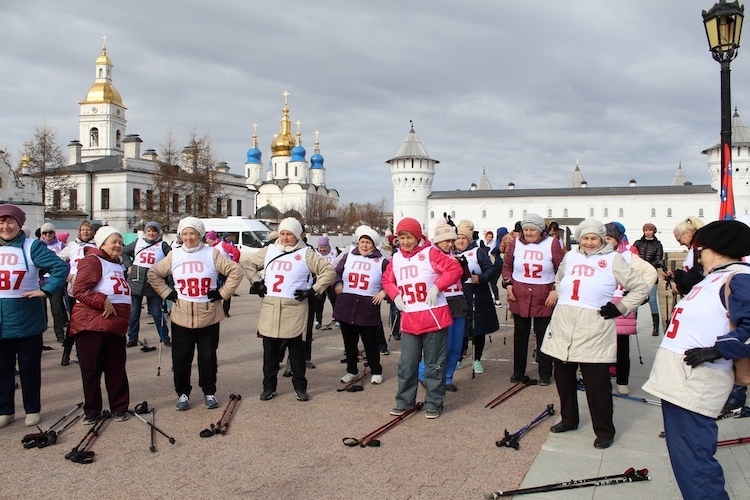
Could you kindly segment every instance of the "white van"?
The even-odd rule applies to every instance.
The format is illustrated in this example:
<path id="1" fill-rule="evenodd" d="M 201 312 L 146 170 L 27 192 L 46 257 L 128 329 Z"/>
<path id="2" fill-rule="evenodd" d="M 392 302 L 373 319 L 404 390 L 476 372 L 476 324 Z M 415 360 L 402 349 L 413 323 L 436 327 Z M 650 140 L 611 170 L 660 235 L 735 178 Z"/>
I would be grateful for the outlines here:
<path id="1" fill-rule="evenodd" d="M 220 236 L 223 232 L 234 236 L 234 240 L 237 246 L 243 254 L 248 253 L 252 253 L 263 247 L 268 242 L 271 230 L 261 222 L 253 219 L 249 219 L 238 216 L 232 216 L 225 218 L 202 218 L 205 228 L 207 232 L 211 230 L 216 231 Z"/>

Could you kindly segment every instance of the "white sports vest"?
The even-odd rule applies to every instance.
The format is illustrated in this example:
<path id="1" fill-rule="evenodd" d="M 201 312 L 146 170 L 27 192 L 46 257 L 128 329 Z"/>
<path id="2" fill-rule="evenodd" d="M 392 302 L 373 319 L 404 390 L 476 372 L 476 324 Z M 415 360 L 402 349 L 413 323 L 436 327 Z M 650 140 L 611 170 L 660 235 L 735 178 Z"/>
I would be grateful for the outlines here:
<path id="1" fill-rule="evenodd" d="M 431 309 L 426 303 L 427 293 L 439 276 L 431 265 L 430 254 L 431 247 L 427 246 L 409 259 L 405 258 L 401 252 L 395 254 L 392 261 L 393 271 L 397 284 L 405 306 L 404 312 L 426 311 Z M 438 296 L 436 308 L 448 305 L 445 295 L 441 292 Z"/>
<path id="2" fill-rule="evenodd" d="M 556 239 L 548 238 L 541 242 L 523 244 L 518 239 L 514 248 L 512 277 L 514 281 L 527 284 L 549 284 L 555 282 L 555 272 L 552 260 L 552 245 Z"/>
<path id="3" fill-rule="evenodd" d="M 607 254 L 586 256 L 585 254 L 576 251 L 567 253 L 566 258 L 565 274 L 560 284 L 561 293 L 557 303 L 592 309 L 599 309 L 612 299 L 617 284 L 612 271 L 612 263 L 618 252 L 611 252 Z"/>
<path id="4" fill-rule="evenodd" d="M 692 247 L 688 249 L 688 251 L 685 259 L 682 264 L 682 269 L 686 272 L 690 270 L 693 266 L 694 262 L 694 251 Z"/>
<path id="5" fill-rule="evenodd" d="M 39 270 L 34 264 L 31 257 L 30 250 L 33 240 L 26 238 L 22 247 L 4 246 L 0 247 L 0 298 L 21 298 L 24 292 L 33 291 L 39 289 Z"/>
<path id="6" fill-rule="evenodd" d="M 79 261 L 85 257 L 84 252 L 86 247 L 96 248 L 94 242 L 92 241 L 81 244 L 75 241 L 68 244 L 71 248 L 69 255 L 70 275 L 76 275 Z"/>
<path id="7" fill-rule="evenodd" d="M 458 254 L 463 255 L 467 261 L 468 267 L 472 275 L 478 275 L 482 273 L 481 267 L 480 267 L 477 256 L 478 248 L 474 248 Z M 471 278 L 468 278 L 464 283 L 471 283 Z"/>
<path id="8" fill-rule="evenodd" d="M 344 267 L 343 277 L 343 293 L 354 294 L 364 296 L 373 297 L 382 290 L 382 258 L 368 258 L 350 252 L 347 257 Z"/>
<path id="9" fill-rule="evenodd" d="M 186 253 L 182 247 L 175 248 L 172 252 L 172 272 L 178 297 L 182 300 L 186 300 L 191 302 L 204 303 L 210 302 L 206 294 L 210 291 L 217 288 L 218 271 L 215 267 L 213 259 L 214 248 L 206 246 L 194 253 Z"/>
<path id="10" fill-rule="evenodd" d="M 102 272 L 102 277 L 92 290 L 106 295 L 112 304 L 131 304 L 131 292 L 124 275 L 124 269 L 121 264 L 108 261 L 97 256 L 101 264 Z"/>
<path id="11" fill-rule="evenodd" d="M 660 346 L 678 354 L 682 354 L 688 349 L 696 347 L 710 347 L 714 345 L 717 337 L 728 333 L 731 329 L 727 312 L 720 299 L 723 285 L 733 273 L 729 271 L 710 275 L 694 286 L 684 298 L 676 304 L 673 310 L 669 325 Z M 733 370 L 733 361 L 722 358 L 706 364 L 714 368 L 725 370 Z"/>
<path id="12" fill-rule="evenodd" d="M 332 246 L 331 249 L 326 255 L 322 254 L 320 255 L 330 263 L 334 262 L 338 255 L 334 248 Z"/>
<path id="13" fill-rule="evenodd" d="M 294 299 L 294 291 L 310 289 L 310 271 L 306 263 L 307 247 L 285 254 L 274 243 L 268 247 L 264 263 L 265 275 L 266 295 Z"/>
<path id="14" fill-rule="evenodd" d="M 632 258 L 633 254 L 629 251 L 624 251 L 626 252 L 621 253 L 622 256 L 628 264 L 632 266 Z M 624 289 L 621 285 L 617 285 L 614 293 L 613 297 L 624 297 Z"/>
<path id="15" fill-rule="evenodd" d="M 165 257 L 162 247 L 162 242 L 160 241 L 154 244 L 149 243 L 141 237 L 136 243 L 134 250 L 134 264 L 139 267 L 150 268 Z"/>

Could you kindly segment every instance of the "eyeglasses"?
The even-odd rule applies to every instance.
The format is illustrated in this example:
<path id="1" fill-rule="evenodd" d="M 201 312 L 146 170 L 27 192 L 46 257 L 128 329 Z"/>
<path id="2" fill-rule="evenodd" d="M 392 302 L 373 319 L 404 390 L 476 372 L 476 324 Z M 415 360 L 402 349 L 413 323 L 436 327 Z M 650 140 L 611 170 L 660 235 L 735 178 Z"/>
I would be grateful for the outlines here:
<path id="1" fill-rule="evenodd" d="M 42 231 L 41 234 L 55 234 L 55 232 L 53 231 Z"/>
<path id="2" fill-rule="evenodd" d="M 697 259 L 700 259 L 701 257 L 702 252 L 704 249 L 704 247 L 695 247 L 694 252 Z"/>

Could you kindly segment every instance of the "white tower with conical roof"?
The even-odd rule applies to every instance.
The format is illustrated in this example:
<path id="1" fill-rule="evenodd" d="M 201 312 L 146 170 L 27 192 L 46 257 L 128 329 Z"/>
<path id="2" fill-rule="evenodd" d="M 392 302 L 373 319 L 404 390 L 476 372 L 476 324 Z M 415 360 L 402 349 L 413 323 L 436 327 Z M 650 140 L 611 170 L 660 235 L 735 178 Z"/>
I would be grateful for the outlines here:
<path id="1" fill-rule="evenodd" d="M 112 71 L 113 65 L 107 54 L 106 43 L 106 37 L 103 37 L 103 43 L 102 52 L 95 62 L 95 82 L 90 88 L 84 100 L 80 101 L 79 128 L 79 140 L 82 145 L 81 157 L 84 161 L 123 153 L 122 142 L 126 134 L 125 107 L 122 102 L 120 94 L 112 83 Z"/>
<path id="2" fill-rule="evenodd" d="M 435 173 L 435 165 L 440 161 L 430 158 L 415 132 L 412 124 L 406 139 L 400 148 L 395 157 L 386 162 L 391 166 L 391 173 L 394 190 L 393 220 L 394 228 L 400 220 L 406 217 L 411 217 L 419 221 L 424 229 L 427 223 L 428 215 L 428 209 L 427 198 L 430 194 Z"/>
<path id="3" fill-rule="evenodd" d="M 735 108 L 731 121 L 732 139 L 731 137 L 732 153 L 731 161 L 732 169 L 733 190 L 735 202 L 735 210 L 737 215 L 750 213 L 750 129 L 745 125 Z M 712 187 L 718 192 L 720 188 L 721 141 L 701 153 L 707 154 L 707 161 Z"/>

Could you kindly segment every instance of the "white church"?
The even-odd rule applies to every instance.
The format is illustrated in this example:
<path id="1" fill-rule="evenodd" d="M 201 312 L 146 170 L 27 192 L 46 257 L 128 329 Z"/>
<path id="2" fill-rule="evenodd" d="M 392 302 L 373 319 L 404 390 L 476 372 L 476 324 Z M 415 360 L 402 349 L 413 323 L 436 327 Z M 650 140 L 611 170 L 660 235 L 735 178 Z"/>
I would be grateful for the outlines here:
<path id="1" fill-rule="evenodd" d="M 567 188 L 517 189 L 511 181 L 505 189 L 493 189 L 484 172 L 478 184 L 472 184 L 468 190 L 431 191 L 438 161 L 430 157 L 412 127 L 395 157 L 385 162 L 390 165 L 394 192 L 394 227 L 403 217 L 412 217 L 422 222 L 424 228 L 430 236 L 436 225 L 442 221 L 444 212 L 456 220 L 471 219 L 479 231 L 496 231 L 498 227 L 511 228 L 528 213 L 540 214 L 548 222 L 557 221 L 562 229 L 573 230 L 584 218 L 597 218 L 603 222 L 618 221 L 622 223 L 631 242 L 641 237 L 643 223 L 652 222 L 658 229 L 657 236 L 667 252 L 683 250 L 672 235 L 675 225 L 689 215 L 697 216 L 707 223 L 717 219 L 719 214 L 720 154 L 720 142 L 702 152 L 707 155 L 710 184 L 694 184 L 688 181 L 679 166 L 670 185 L 658 186 L 639 186 L 633 178 L 625 186 L 591 187 L 585 180 L 578 164 L 575 169 Z M 750 213 L 750 131 L 735 110 L 732 120 L 733 185 L 737 215 Z"/>

